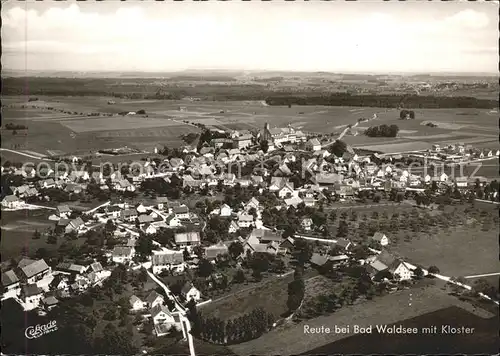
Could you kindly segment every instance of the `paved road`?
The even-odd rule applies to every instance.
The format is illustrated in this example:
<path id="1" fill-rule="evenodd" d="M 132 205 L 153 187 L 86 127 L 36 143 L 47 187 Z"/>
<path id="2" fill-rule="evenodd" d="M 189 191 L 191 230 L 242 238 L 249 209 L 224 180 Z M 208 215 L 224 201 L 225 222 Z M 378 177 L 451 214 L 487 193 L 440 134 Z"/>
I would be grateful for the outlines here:
<path id="1" fill-rule="evenodd" d="M 45 156 L 36 156 L 19 151 L 7 149 L 5 148 L 0 148 L 0 151 L 4 151 L 13 153 L 17 154 L 31 158 L 39 160 L 46 160 L 53 161 L 53 159 L 48 158 Z"/>
<path id="2" fill-rule="evenodd" d="M 157 284 L 163 288 L 168 298 L 173 300 L 176 308 L 179 313 L 181 317 L 181 322 L 183 330 L 185 328 L 186 338 L 187 336 L 191 356 L 196 356 L 194 345 L 193 338 L 190 332 L 191 328 L 190 322 L 186 316 L 186 309 L 182 306 L 178 300 L 175 295 L 173 295 L 169 289 L 164 283 L 148 270 L 146 270 L 148 274 Z"/>
<path id="3" fill-rule="evenodd" d="M 482 274 L 476 275 L 466 276 L 463 278 L 468 279 L 479 278 L 484 277 L 500 275 L 500 272 L 498 272 L 494 273 Z"/>

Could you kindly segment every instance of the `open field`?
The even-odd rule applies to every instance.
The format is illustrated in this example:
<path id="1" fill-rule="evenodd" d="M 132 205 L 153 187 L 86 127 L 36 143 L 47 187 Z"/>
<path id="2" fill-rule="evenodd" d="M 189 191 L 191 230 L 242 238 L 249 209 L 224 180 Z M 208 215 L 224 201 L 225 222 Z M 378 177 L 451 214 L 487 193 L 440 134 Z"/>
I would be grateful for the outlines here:
<path id="1" fill-rule="evenodd" d="M 289 125 L 306 132 L 331 133 L 340 131 L 345 125 L 352 124 L 360 118 L 371 118 L 376 112 L 377 116 L 369 125 L 396 124 L 402 130 L 398 138 L 370 138 L 363 135 L 345 137 L 346 142 L 356 147 L 368 147 L 386 152 L 425 149 L 432 143 L 457 142 L 480 144 L 497 140 L 493 136 L 497 129 L 497 118 L 485 109 L 415 109 L 416 120 L 399 120 L 399 110 L 393 109 L 362 107 L 299 106 L 268 106 L 259 101 L 199 101 L 177 100 L 131 100 L 106 97 L 40 97 L 38 101 L 23 104 L 34 105 L 40 108 L 20 109 L 26 97 L 11 97 L 11 107 L 4 108 L 4 118 L 10 122 L 28 124 L 28 137 L 6 135 L 2 146 L 6 148 L 19 144 L 25 149 L 43 153 L 55 149 L 70 153 L 85 152 L 105 148 L 121 147 L 125 144 L 140 149 L 150 150 L 161 145 L 178 146 L 184 143 L 178 136 L 198 130 L 192 126 L 183 124 L 183 120 L 226 129 L 260 129 L 267 123 L 272 127 L 282 127 Z M 78 116 L 92 113 L 116 113 L 144 109 L 149 117 L 130 116 L 96 117 Z M 73 113 L 73 116 L 48 110 L 48 106 Z M 439 127 L 431 128 L 423 125 L 427 120 L 437 123 Z M 107 103 L 111 99 L 116 103 L 111 105 Z"/>
<path id="2" fill-rule="evenodd" d="M 354 146 L 356 148 L 384 153 L 399 153 L 415 151 L 421 151 L 429 149 L 433 146 L 431 143 L 420 141 L 410 141 L 412 142 L 407 142 L 387 144 L 382 144 Z"/>
<path id="3" fill-rule="evenodd" d="M 1 224 L 1 232 L 2 236 L 1 243 L 2 259 L 14 258 L 19 256 L 23 248 L 27 248 L 29 253 L 34 253 L 37 249 L 42 247 L 48 250 L 56 249 L 65 239 L 58 239 L 58 244 L 54 245 L 45 243 L 47 238 L 33 239 L 33 234 L 35 230 L 43 232 L 48 228 L 54 227 L 54 222 L 48 220 L 48 216 L 52 213 L 46 210 L 36 210 L 28 211 L 20 211 L 8 212 L 2 211 Z"/>
<path id="4" fill-rule="evenodd" d="M 227 298 L 208 304 L 201 309 L 204 316 L 218 317 L 224 320 L 236 318 L 250 312 L 256 308 L 261 306 L 265 310 L 274 314 L 277 319 L 278 317 L 287 310 L 286 304 L 287 298 L 287 284 L 293 280 L 293 274 L 278 280 L 274 279 L 262 285 L 252 289 L 236 293 Z"/>
<path id="5" fill-rule="evenodd" d="M 389 249 L 408 259 L 409 263 L 419 264 L 425 267 L 435 265 L 440 269 L 440 273 L 447 276 L 459 276 L 500 272 L 500 262 L 498 259 L 498 229 L 494 227 L 489 231 L 481 231 L 481 225 L 477 228 L 467 227 L 462 227 L 459 229 L 452 229 L 450 233 L 440 231 L 436 234 L 422 236 L 418 239 L 412 239 L 412 242 L 401 241 L 395 246 L 389 245 Z"/>
<path id="6" fill-rule="evenodd" d="M 87 119 L 75 120 L 61 121 L 61 124 L 67 127 L 76 133 L 98 131 L 103 131 L 113 129 L 123 130 L 132 129 L 148 128 L 178 125 L 176 122 L 168 119 L 164 119 L 136 116 L 110 117 L 105 117 L 98 119 Z"/>
<path id="7" fill-rule="evenodd" d="M 348 326 L 357 325 L 364 327 L 372 325 L 391 324 L 399 321 L 442 309 L 460 303 L 456 298 L 449 295 L 435 286 L 425 288 L 404 290 L 368 301 L 351 306 L 345 307 L 332 314 L 301 322 L 295 325 L 280 327 L 264 335 L 257 339 L 230 347 L 234 352 L 241 356 L 257 354 L 262 355 L 274 355 L 278 349 L 280 354 L 285 355 L 300 354 L 346 337 L 350 334 L 328 334 L 324 333 L 312 334 L 304 334 L 304 324 L 313 327 L 323 327 Z M 412 294 L 412 300 L 411 307 L 407 304 Z"/>
<path id="8" fill-rule="evenodd" d="M 438 326 L 438 332 L 434 334 L 427 334 L 420 332 L 414 335 L 398 335 L 380 334 L 374 330 L 374 334 L 355 335 L 332 343 L 316 349 L 307 351 L 306 354 L 331 354 L 335 353 L 352 354 L 462 354 L 492 354 L 498 351 L 500 345 L 497 332 L 498 324 L 496 318 L 484 319 L 456 306 L 453 306 L 399 322 L 394 325 L 421 329 L 425 327 Z M 441 333 L 441 325 L 448 325 L 459 328 L 463 326 L 475 329 L 473 334 L 450 335 Z"/>

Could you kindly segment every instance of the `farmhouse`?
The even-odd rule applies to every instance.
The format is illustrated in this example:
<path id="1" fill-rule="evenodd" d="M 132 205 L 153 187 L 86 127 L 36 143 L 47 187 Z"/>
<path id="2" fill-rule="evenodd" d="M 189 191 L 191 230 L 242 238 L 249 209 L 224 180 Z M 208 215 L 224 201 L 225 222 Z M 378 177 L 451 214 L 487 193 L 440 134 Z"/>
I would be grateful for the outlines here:
<path id="1" fill-rule="evenodd" d="M 145 305 L 145 304 L 141 299 L 134 295 L 133 295 L 129 298 L 129 302 L 133 311 L 136 311 L 144 309 Z"/>
<path id="2" fill-rule="evenodd" d="M 173 208 L 173 212 L 178 219 L 189 219 L 189 209 L 187 206 L 183 205 L 176 207 Z"/>
<path id="3" fill-rule="evenodd" d="M 112 261 L 116 263 L 127 263 L 131 261 L 135 254 L 135 250 L 134 247 L 120 246 L 115 246 L 112 252 Z"/>
<path id="4" fill-rule="evenodd" d="M 169 250 L 166 252 L 158 253 L 154 253 L 151 258 L 152 266 L 152 270 L 154 274 L 158 274 L 166 270 L 180 272 L 184 272 L 184 256 L 182 251 L 177 251 Z"/>
<path id="5" fill-rule="evenodd" d="M 1 279 L 3 290 L 4 292 L 15 291 L 19 290 L 20 286 L 19 280 L 17 276 L 13 270 L 9 270 L 1 274 L 2 275 Z"/>
<path id="6" fill-rule="evenodd" d="M 196 302 L 200 300 L 201 296 L 201 292 L 196 288 L 194 286 L 191 282 L 186 282 L 181 291 L 181 293 L 185 300 L 188 301 L 192 299 Z"/>
<path id="7" fill-rule="evenodd" d="M 385 234 L 378 232 L 377 232 L 372 236 L 372 240 L 378 243 L 382 246 L 385 246 L 389 244 L 389 240 Z"/>
<path id="8" fill-rule="evenodd" d="M 220 255 L 226 255 L 228 252 L 228 247 L 223 243 L 218 243 L 220 244 L 213 245 L 205 248 L 205 255 L 206 259 L 211 260 L 215 259 Z"/>
<path id="9" fill-rule="evenodd" d="M 56 297 L 52 296 L 48 296 L 41 301 L 43 306 L 46 311 L 49 311 L 56 307 L 59 303 L 59 301 Z"/>
<path id="10" fill-rule="evenodd" d="M 161 305 L 164 301 L 164 297 L 160 294 L 157 292 L 153 290 L 147 297 L 146 299 L 146 303 L 147 305 L 150 309 L 156 307 L 154 306 Z"/>
<path id="11" fill-rule="evenodd" d="M 246 214 L 241 214 L 238 218 L 238 224 L 239 228 L 247 228 L 253 225 L 254 223 L 254 219 L 252 215 Z"/>
<path id="12" fill-rule="evenodd" d="M 192 246 L 199 245 L 201 241 L 199 232 L 187 232 L 185 233 L 176 233 L 174 239 L 175 237 L 175 242 L 177 246 L 182 247 Z"/>
<path id="13" fill-rule="evenodd" d="M 311 218 L 304 218 L 301 223 L 301 225 L 304 230 L 310 230 L 313 224 L 313 222 Z"/>
<path id="14" fill-rule="evenodd" d="M 248 147 L 252 145 L 252 140 L 253 136 L 250 134 L 245 134 L 238 137 L 234 138 L 233 139 L 234 146 L 239 149 L 243 149 Z"/>
<path id="15" fill-rule="evenodd" d="M 65 233 L 69 233 L 73 231 L 75 231 L 78 233 L 82 231 L 84 227 L 84 223 L 83 220 L 79 217 L 78 217 L 73 220 L 71 220 L 65 228 Z"/>
<path id="16" fill-rule="evenodd" d="M 40 288 L 35 284 L 28 284 L 22 287 L 22 298 L 25 304 L 27 304 L 28 309 L 33 309 L 39 306 L 41 299 L 42 301 L 43 295 L 43 290 Z"/>
<path id="17" fill-rule="evenodd" d="M 13 209 L 17 208 L 22 205 L 23 202 L 16 196 L 14 195 L 7 195 L 9 196 L 5 196 L 1 203 L 3 207 L 11 209 Z"/>
<path id="18" fill-rule="evenodd" d="M 71 210 L 68 205 L 60 205 L 58 206 L 57 207 L 57 212 L 60 217 L 64 218 L 68 218 L 72 211 Z"/>
<path id="19" fill-rule="evenodd" d="M 306 144 L 306 149 L 309 151 L 317 151 L 321 150 L 321 144 L 317 138 L 312 138 L 314 139 L 310 139 Z"/>
<path id="20" fill-rule="evenodd" d="M 39 260 L 33 260 L 24 258 L 19 262 L 18 267 L 22 271 L 21 275 L 22 279 L 26 281 L 27 284 L 34 283 L 52 275 L 51 267 L 49 267 L 43 259 Z"/>

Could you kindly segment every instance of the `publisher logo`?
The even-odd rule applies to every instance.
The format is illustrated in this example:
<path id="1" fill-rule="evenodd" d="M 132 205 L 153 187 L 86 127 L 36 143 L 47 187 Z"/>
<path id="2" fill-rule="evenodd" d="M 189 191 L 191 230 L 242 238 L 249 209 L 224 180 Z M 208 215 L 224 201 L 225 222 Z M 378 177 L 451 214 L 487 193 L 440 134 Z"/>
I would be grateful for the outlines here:
<path id="1" fill-rule="evenodd" d="M 57 330 L 58 329 L 55 320 L 54 320 L 44 325 L 40 325 L 40 324 L 33 326 L 29 326 L 25 331 L 25 335 L 27 339 L 35 339 L 40 337 L 44 335 Z"/>

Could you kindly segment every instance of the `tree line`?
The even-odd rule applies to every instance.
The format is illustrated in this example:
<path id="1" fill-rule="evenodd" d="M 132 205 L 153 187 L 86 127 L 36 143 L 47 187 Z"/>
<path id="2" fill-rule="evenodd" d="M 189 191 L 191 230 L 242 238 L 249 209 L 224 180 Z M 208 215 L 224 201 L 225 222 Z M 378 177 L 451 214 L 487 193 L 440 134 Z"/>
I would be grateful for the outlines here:
<path id="1" fill-rule="evenodd" d="M 364 133 L 366 136 L 373 137 L 396 137 L 399 131 L 399 127 L 396 125 L 387 125 L 383 124 L 383 125 L 369 127 Z"/>
<path id="2" fill-rule="evenodd" d="M 250 312 L 240 317 L 231 319 L 226 321 L 216 317 L 206 317 L 197 311 L 192 302 L 188 307 L 188 312 L 187 316 L 192 323 L 192 332 L 194 336 L 206 341 L 217 344 L 235 344 L 245 342 L 259 337 L 271 329 L 275 321 L 274 315 L 265 311 L 263 308 L 257 308 Z"/>
<path id="3" fill-rule="evenodd" d="M 403 106 L 419 108 L 477 108 L 490 109 L 498 107 L 499 103 L 498 100 L 479 99 L 472 97 L 453 97 L 435 96 L 399 95 L 395 94 L 375 95 L 371 94 L 357 95 L 352 95 L 349 93 L 333 93 L 328 95 L 314 96 L 303 96 L 285 95 L 266 98 L 266 104 L 274 106 L 303 105 L 345 106 L 350 106 L 396 108 Z"/>

